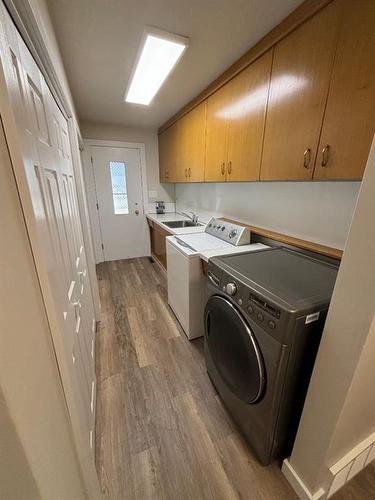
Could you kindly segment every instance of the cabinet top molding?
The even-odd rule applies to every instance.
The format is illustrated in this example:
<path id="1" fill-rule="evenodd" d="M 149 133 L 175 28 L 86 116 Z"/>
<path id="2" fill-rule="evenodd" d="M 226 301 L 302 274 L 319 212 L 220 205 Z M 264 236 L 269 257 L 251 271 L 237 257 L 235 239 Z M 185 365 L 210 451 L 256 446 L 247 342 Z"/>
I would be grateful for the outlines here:
<path id="1" fill-rule="evenodd" d="M 159 135 L 161 133 L 202 102 L 251 64 L 258 58 L 293 31 L 299 26 L 313 16 L 319 11 L 334 0 L 306 0 L 266 35 L 255 45 L 251 48 L 199 94 L 182 108 L 162 125 L 158 130 Z"/>

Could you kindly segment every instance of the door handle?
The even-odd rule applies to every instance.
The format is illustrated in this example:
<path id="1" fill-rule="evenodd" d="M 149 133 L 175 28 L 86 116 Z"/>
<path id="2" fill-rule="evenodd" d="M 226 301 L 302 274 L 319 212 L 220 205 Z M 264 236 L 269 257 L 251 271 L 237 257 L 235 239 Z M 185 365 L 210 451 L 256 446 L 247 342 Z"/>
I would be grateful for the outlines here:
<path id="1" fill-rule="evenodd" d="M 225 173 L 225 162 L 223 162 L 221 166 L 221 174 L 224 175 Z"/>
<path id="2" fill-rule="evenodd" d="M 188 176 L 191 177 L 191 168 L 189 168 L 188 171 Z"/>
<path id="3" fill-rule="evenodd" d="M 328 163 L 329 159 L 330 146 L 328 145 L 327 145 L 323 148 L 322 153 L 322 158 L 321 165 L 322 167 L 326 167 Z"/>
<path id="4" fill-rule="evenodd" d="M 308 148 L 304 151 L 303 158 L 303 165 L 306 170 L 309 166 L 311 158 L 311 150 L 312 149 Z"/>
<path id="5" fill-rule="evenodd" d="M 136 216 L 137 215 L 138 216 L 139 215 L 139 211 L 137 208 L 134 212 Z"/>
<path id="6" fill-rule="evenodd" d="M 188 176 L 188 171 L 189 170 L 185 169 L 185 178 L 189 177 Z"/>
<path id="7" fill-rule="evenodd" d="M 232 163 L 230 160 L 228 163 L 228 170 L 227 170 L 229 175 L 231 174 L 232 170 Z"/>

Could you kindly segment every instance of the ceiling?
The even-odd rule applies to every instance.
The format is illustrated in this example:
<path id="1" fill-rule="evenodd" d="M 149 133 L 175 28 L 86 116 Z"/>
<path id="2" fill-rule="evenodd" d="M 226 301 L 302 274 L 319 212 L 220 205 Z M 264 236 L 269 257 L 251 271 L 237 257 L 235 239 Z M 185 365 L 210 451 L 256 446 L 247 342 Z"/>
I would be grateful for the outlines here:
<path id="1" fill-rule="evenodd" d="M 48 6 L 61 52 L 71 90 L 79 118 L 125 126 L 155 128 L 162 124 L 197 94 L 300 4 L 303 0 L 47 0 Z M 124 103 L 124 94 L 145 25 L 154 26 L 190 38 L 190 46 L 172 73 L 149 106 Z"/>

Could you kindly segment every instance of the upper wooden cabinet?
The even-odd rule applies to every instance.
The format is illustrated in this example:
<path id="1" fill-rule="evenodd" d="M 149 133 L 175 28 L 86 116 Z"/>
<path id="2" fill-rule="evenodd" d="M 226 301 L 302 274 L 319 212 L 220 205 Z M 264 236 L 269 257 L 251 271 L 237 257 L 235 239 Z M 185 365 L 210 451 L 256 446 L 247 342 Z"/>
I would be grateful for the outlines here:
<path id="1" fill-rule="evenodd" d="M 320 0 L 309 0 L 299 13 L 287 19 L 249 51 L 249 65 L 244 67 L 242 58 L 219 79 L 217 85 L 195 101 L 192 109 L 159 135 L 160 163 L 160 177 L 162 182 L 209 182 L 275 180 L 361 179 L 375 130 L 375 0 L 334 0 L 323 7 Z"/>
<path id="2" fill-rule="evenodd" d="M 179 172 L 179 162 L 178 139 L 178 121 L 159 135 L 159 170 L 160 182 L 178 182 L 180 177 Z"/>
<path id="3" fill-rule="evenodd" d="M 312 178 L 319 137 L 329 86 L 340 22 L 340 1 L 334 1 L 275 46 L 267 114 L 260 180 L 303 180 Z"/>
<path id="4" fill-rule="evenodd" d="M 206 100 L 184 116 L 179 121 L 179 149 L 180 173 L 182 182 L 204 182 L 204 176 L 205 150 L 206 128 Z"/>
<path id="5" fill-rule="evenodd" d="M 268 96 L 272 61 L 272 49 L 243 71 L 229 83 L 232 99 L 227 118 L 228 122 L 227 151 L 227 181 L 251 181 L 259 179 L 267 101 Z"/>
<path id="6" fill-rule="evenodd" d="M 208 98 L 207 111 L 207 127 L 205 177 L 205 181 L 245 181 L 258 180 L 261 156 L 265 117 L 272 59 L 272 51 L 268 51 L 265 55 L 260 58 Z"/>
<path id="7" fill-rule="evenodd" d="M 364 171 L 375 130 L 375 0 L 344 0 L 344 13 L 335 60 L 327 105 L 322 130 L 314 174 L 314 179 L 361 179 Z"/>
<path id="8" fill-rule="evenodd" d="M 207 113 L 206 136 L 205 181 L 225 181 L 226 175 L 226 165 L 227 131 L 228 126 L 227 115 L 227 109 L 229 108 L 231 101 L 230 88 L 226 84 L 207 99 Z"/>

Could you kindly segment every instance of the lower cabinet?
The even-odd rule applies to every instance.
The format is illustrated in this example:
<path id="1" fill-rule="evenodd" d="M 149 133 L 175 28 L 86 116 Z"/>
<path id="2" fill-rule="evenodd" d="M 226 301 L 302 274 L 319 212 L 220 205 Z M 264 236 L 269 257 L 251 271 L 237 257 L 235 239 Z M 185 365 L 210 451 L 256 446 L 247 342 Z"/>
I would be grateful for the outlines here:
<path id="1" fill-rule="evenodd" d="M 166 237 L 173 234 L 164 229 L 157 224 L 150 220 L 148 220 L 149 228 L 150 232 L 151 252 L 152 257 L 156 259 L 162 267 L 166 270 L 167 268 L 166 241 Z"/>

